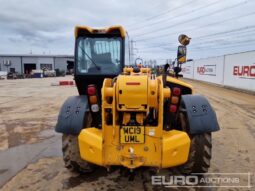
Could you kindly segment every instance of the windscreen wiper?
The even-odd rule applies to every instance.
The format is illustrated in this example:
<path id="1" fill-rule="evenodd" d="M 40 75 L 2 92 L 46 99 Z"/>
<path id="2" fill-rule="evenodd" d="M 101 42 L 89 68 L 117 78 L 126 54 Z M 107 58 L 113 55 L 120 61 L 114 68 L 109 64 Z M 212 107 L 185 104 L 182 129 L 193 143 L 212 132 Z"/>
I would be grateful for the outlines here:
<path id="1" fill-rule="evenodd" d="M 90 60 L 95 66 L 97 70 L 101 70 L 101 67 L 97 65 L 94 61 L 86 52 L 83 48 L 79 46 L 79 47 L 82 51 Z"/>

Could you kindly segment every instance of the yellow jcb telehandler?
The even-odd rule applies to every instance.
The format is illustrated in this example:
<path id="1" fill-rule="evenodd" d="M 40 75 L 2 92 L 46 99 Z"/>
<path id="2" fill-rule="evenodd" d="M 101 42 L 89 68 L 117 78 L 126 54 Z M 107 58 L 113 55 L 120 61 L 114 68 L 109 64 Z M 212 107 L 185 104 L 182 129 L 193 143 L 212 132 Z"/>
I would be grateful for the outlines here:
<path id="1" fill-rule="evenodd" d="M 205 97 L 198 95 L 192 95 L 193 91 L 192 86 L 177 79 L 181 64 L 186 61 L 186 48 L 190 39 L 185 35 L 180 35 L 177 59 L 178 65 L 175 69 L 175 78 L 166 75 L 158 76 L 151 74 L 150 68 L 130 67 L 126 69 L 124 64 L 128 65 L 130 56 L 129 51 L 129 42 L 127 34 L 122 26 L 114 26 L 97 30 L 89 27 L 77 26 L 75 30 L 75 71 L 74 78 L 80 95 L 69 97 L 65 102 L 60 111 L 56 127 L 56 131 L 63 134 L 63 156 L 66 168 L 75 171 L 90 172 L 97 166 L 103 166 L 107 168 L 114 166 L 123 166 L 131 170 L 143 166 L 154 167 L 158 169 L 176 167 L 184 173 L 202 173 L 207 172 L 210 164 L 212 144 L 211 132 L 218 131 L 219 127 L 215 113 Z"/>

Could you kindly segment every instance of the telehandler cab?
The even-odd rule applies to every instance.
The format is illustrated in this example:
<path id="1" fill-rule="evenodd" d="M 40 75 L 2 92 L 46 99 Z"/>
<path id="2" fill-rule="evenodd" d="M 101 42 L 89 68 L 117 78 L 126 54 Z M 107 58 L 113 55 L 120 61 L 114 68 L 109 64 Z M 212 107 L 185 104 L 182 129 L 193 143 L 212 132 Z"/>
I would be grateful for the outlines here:
<path id="1" fill-rule="evenodd" d="M 93 29 L 89 27 L 77 26 L 75 30 L 75 71 L 74 78 L 80 95 L 69 97 L 65 102 L 60 111 L 55 131 L 63 134 L 63 156 L 66 167 L 73 171 L 90 172 L 97 166 L 103 166 L 107 168 L 111 166 L 120 165 L 132 170 L 142 166 L 154 167 L 158 169 L 176 167 L 184 173 L 190 173 L 194 172 L 201 173 L 207 172 L 210 164 L 212 144 L 211 132 L 218 131 L 219 127 L 215 113 L 205 97 L 198 95 L 192 95 L 193 91 L 191 85 L 167 75 L 159 76 L 152 75 L 149 68 L 124 68 L 129 62 L 129 43 L 127 34 L 121 26 L 114 26 L 102 29 Z M 186 62 L 186 46 L 190 40 L 187 36 L 183 35 L 178 39 L 181 44 L 178 49 L 178 64 Z"/>

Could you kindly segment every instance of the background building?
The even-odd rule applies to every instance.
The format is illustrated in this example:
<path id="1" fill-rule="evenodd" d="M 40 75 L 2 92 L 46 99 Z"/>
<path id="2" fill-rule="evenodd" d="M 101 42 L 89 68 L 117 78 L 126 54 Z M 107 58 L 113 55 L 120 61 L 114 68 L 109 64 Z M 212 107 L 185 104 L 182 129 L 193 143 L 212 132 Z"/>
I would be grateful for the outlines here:
<path id="1" fill-rule="evenodd" d="M 70 72 L 68 71 L 73 68 L 74 56 L 70 55 L 36 55 L 30 54 L 32 55 L 0 55 L 0 71 L 15 72 L 17 72 L 23 74 L 28 74 L 33 70 L 40 70 L 44 69 L 53 70 L 58 69 L 66 72 Z"/>

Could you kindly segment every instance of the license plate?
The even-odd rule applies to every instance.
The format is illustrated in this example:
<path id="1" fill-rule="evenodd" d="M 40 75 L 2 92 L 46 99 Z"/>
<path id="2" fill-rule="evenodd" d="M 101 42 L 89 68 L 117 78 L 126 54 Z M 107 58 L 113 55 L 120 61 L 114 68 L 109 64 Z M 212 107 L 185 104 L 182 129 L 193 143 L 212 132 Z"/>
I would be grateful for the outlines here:
<path id="1" fill-rule="evenodd" d="M 145 130 L 143 126 L 122 126 L 121 130 L 120 131 L 120 139 L 121 143 L 144 143 L 145 141 L 145 134 L 144 132 Z"/>

